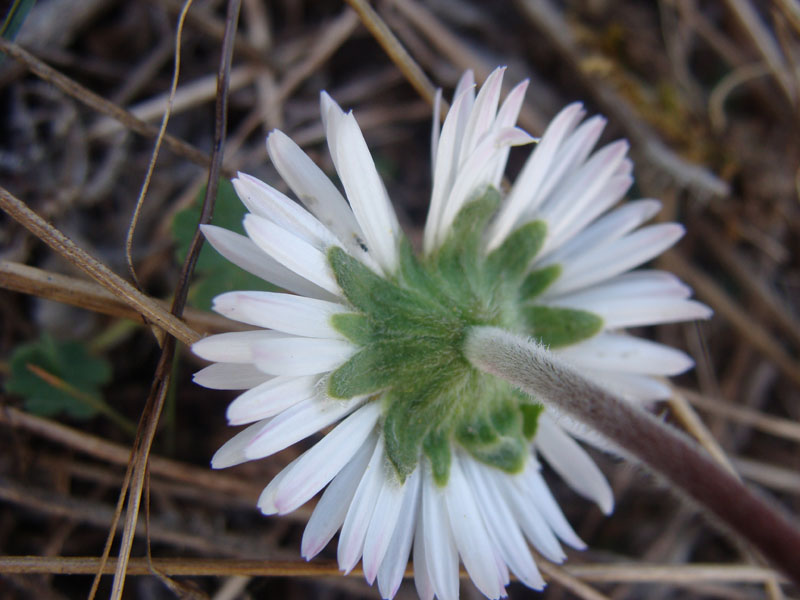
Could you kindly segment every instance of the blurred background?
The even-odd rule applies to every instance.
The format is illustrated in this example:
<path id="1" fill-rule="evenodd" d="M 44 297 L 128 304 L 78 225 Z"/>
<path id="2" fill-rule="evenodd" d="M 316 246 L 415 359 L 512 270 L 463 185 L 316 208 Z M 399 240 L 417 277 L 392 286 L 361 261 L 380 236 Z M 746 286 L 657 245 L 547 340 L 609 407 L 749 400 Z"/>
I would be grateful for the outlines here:
<path id="1" fill-rule="evenodd" d="M 676 397 L 657 411 L 701 438 L 715 456 L 796 514 L 800 511 L 800 319 L 798 95 L 800 91 L 800 3 L 796 0 L 563 0 L 384 0 L 370 4 L 430 80 L 448 99 L 461 72 L 470 67 L 481 82 L 496 65 L 508 65 L 506 85 L 531 79 L 520 125 L 536 135 L 563 105 L 577 100 L 610 119 L 601 143 L 622 137 L 630 139 L 637 181 L 629 196 L 660 198 L 665 206 L 658 219 L 684 222 L 688 234 L 658 265 L 678 273 L 716 313 L 711 322 L 653 327 L 641 334 L 687 350 L 697 361 L 696 369 L 676 380 Z M 0 214 L 0 548 L 0 595 L 5 598 L 84 598 L 98 565 L 58 557 L 100 557 L 108 537 L 134 438 L 161 352 L 155 335 L 8 215 Z M 43 0 L 0 3 L 4 11 L 31 8 L 15 39 L 29 54 L 0 62 L 0 184 L 116 273 L 130 279 L 124 252 L 136 203 L 145 178 L 172 80 L 180 0 Z M 225 407 L 235 394 L 205 390 L 190 381 L 202 364 L 181 346 L 167 368 L 172 377 L 152 450 L 147 531 L 143 506 L 131 552 L 133 569 L 123 593 L 126 598 L 379 598 L 360 576 L 334 577 L 335 542 L 308 566 L 298 554 L 309 506 L 281 518 L 262 518 L 254 504 L 264 484 L 304 446 L 218 473 L 207 467 L 214 451 L 235 432 L 225 424 Z M 230 73 L 228 135 L 223 151 L 223 179 L 243 170 L 285 190 L 266 156 L 264 138 L 275 127 L 292 136 L 329 174 L 333 171 L 319 119 L 319 91 L 325 89 L 345 108 L 353 108 L 407 233 L 418 241 L 430 192 L 430 104 L 407 79 L 349 5 L 337 0 L 243 0 Z M 594 453 L 616 492 L 616 511 L 608 518 L 546 473 L 557 498 L 589 549 L 570 555 L 542 595 L 512 583 L 510 598 L 784 598 L 800 592 L 785 585 L 673 493 L 634 466 Z M 142 291 L 155 298 L 170 299 L 197 220 L 214 139 L 216 83 L 228 4 L 220 0 L 194 0 L 182 30 L 180 74 L 169 124 L 131 240 L 131 256 Z M 222 331 L 231 325 L 207 313 L 215 293 L 264 285 L 203 250 L 189 290 L 189 322 L 198 332 Z M 213 223 L 239 229 L 243 209 L 222 181 Z M 235 573 L 229 559 L 255 559 L 287 567 L 266 576 Z M 173 575 L 147 574 L 148 539 L 153 558 L 169 559 Z M 174 575 L 176 568 L 208 557 L 203 576 Z M 109 105 L 129 110 L 127 125 L 109 117 Z M 527 154 L 511 153 L 511 180 Z M 97 595 L 108 597 L 112 576 L 103 577 Z M 9 41 L 17 29 L 8 20 L 0 32 Z M 409 579 L 397 597 L 417 597 Z M 463 598 L 481 596 L 467 583 Z M 130 114 L 151 127 L 131 126 Z"/>

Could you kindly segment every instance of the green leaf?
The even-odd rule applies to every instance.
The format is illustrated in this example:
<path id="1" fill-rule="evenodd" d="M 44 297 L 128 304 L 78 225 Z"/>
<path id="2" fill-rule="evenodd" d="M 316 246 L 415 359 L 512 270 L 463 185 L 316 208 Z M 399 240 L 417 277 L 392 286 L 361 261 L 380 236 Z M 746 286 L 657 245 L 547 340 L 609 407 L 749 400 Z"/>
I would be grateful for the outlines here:
<path id="1" fill-rule="evenodd" d="M 209 244 L 205 244 L 200 252 L 195 270 L 195 281 L 190 288 L 189 301 L 192 306 L 207 310 L 211 308 L 213 298 L 221 293 L 232 290 L 275 291 L 277 287 L 235 266 L 218 253 Z M 244 235 L 242 221 L 247 211 L 237 196 L 230 181 L 220 179 L 212 224 Z M 185 259 L 198 224 L 206 187 L 199 192 L 192 205 L 176 214 L 172 223 L 172 235 L 176 245 L 176 256 L 179 263 L 183 263 Z"/>
<path id="2" fill-rule="evenodd" d="M 44 416 L 52 416 L 63 412 L 78 419 L 88 419 L 102 411 L 99 388 L 111 379 L 111 365 L 106 359 L 90 355 L 85 346 L 79 342 L 57 342 L 47 335 L 38 341 L 19 346 L 10 357 L 10 375 L 5 387 L 7 392 L 17 394 L 25 398 L 25 406 L 30 412 Z"/>
<path id="3" fill-rule="evenodd" d="M 331 325 L 348 339 L 359 346 L 364 346 L 371 342 L 373 337 L 373 329 L 368 319 L 365 315 L 357 313 L 335 313 L 330 318 Z"/>
<path id="4" fill-rule="evenodd" d="M 571 345 L 594 336 L 603 329 L 603 319 L 597 315 L 586 311 L 572 309 L 535 305 L 522 308 L 522 314 L 526 322 L 529 334 L 542 344 L 551 348 L 556 348 Z"/>
<path id="5" fill-rule="evenodd" d="M 423 450 L 431 462 L 433 479 L 439 486 L 445 486 L 449 478 L 450 467 L 452 459 L 450 444 L 450 437 L 447 433 L 440 430 L 436 430 L 428 433 L 423 442 Z"/>
<path id="6" fill-rule="evenodd" d="M 523 417 L 516 402 L 510 397 L 483 412 L 471 415 L 470 419 L 461 422 L 456 434 L 459 443 L 478 460 L 510 473 L 522 472 L 529 451 L 523 433 Z"/>
<path id="7" fill-rule="evenodd" d="M 523 433 L 526 439 L 532 441 L 538 429 L 538 423 L 539 417 L 544 410 L 544 405 L 540 404 L 520 403 L 519 407 L 522 414 L 523 422 Z"/>
<path id="8" fill-rule="evenodd" d="M 389 392 L 384 399 L 389 408 L 385 413 L 383 428 L 384 441 L 387 456 L 394 467 L 401 481 L 411 474 L 418 463 L 420 447 L 431 428 L 436 422 L 432 417 L 434 407 L 427 397 L 411 397 L 406 395 L 399 399 L 397 394 Z"/>
<path id="9" fill-rule="evenodd" d="M 546 236 L 547 226 L 542 220 L 527 223 L 513 231 L 498 248 L 489 254 L 486 267 L 487 275 L 491 281 L 506 281 L 511 282 L 519 280 L 525 273 L 532 260 L 541 248 Z"/>
<path id="10" fill-rule="evenodd" d="M 478 258 L 484 230 L 490 218 L 495 212 L 500 201 L 500 193 L 492 187 L 488 187 L 484 193 L 464 206 L 457 216 L 443 244 L 432 257 L 436 275 L 456 297 L 463 298 L 472 296 L 481 287 L 480 274 L 481 262 Z"/>
<path id="11" fill-rule="evenodd" d="M 524 301 L 531 300 L 542 293 L 561 275 L 562 269 L 561 265 L 554 264 L 534 271 L 526 277 L 521 286 L 520 291 L 520 298 Z"/>

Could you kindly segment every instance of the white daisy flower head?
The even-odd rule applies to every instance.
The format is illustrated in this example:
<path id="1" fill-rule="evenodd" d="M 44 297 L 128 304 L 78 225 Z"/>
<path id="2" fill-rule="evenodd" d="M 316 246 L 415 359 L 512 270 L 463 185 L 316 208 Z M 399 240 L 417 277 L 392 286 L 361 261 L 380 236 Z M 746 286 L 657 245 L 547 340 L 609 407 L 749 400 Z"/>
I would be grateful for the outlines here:
<path id="1" fill-rule="evenodd" d="M 275 130 L 266 141 L 271 160 L 304 208 L 271 186 L 241 173 L 233 185 L 250 212 L 243 221 L 247 237 L 209 225 L 202 228 L 208 241 L 228 259 L 289 293 L 234 291 L 215 298 L 215 311 L 259 329 L 209 336 L 192 346 L 196 355 L 215 363 L 195 374 L 195 382 L 210 388 L 246 390 L 227 408 L 231 425 L 250 425 L 217 451 L 211 465 L 221 468 L 268 456 L 331 426 L 330 432 L 286 467 L 265 488 L 257 504 L 264 514 L 286 514 L 324 490 L 305 529 L 301 551 L 307 560 L 319 553 L 339 530 L 338 563 L 348 573 L 361 560 L 367 582 L 376 582 L 383 599 L 395 596 L 412 553 L 416 587 L 421 598 L 458 598 L 460 561 L 476 587 L 490 599 L 505 596 L 510 573 L 535 590 L 545 586 L 528 545 L 553 562 L 564 561 L 562 545 L 584 548 L 545 484 L 537 457 L 541 457 L 576 491 L 609 513 L 613 506 L 612 491 L 600 470 L 575 438 L 602 446 L 604 441 L 496 377 L 477 371 L 462 351 L 467 332 L 472 326 L 489 325 L 534 338 L 566 359 L 587 377 L 635 403 L 662 399 L 670 393 L 659 377 L 684 372 L 693 362 L 681 351 L 624 334 L 622 328 L 704 318 L 710 309 L 689 299 L 690 290 L 671 274 L 652 270 L 630 271 L 672 246 L 684 232 L 679 224 L 642 225 L 660 209 L 657 200 L 638 200 L 613 209 L 633 183 L 627 143 L 621 140 L 593 151 L 606 121 L 599 117 L 588 118 L 580 104 L 568 105 L 547 127 L 508 194 L 499 191 L 510 147 L 535 141 L 515 125 L 528 82 L 517 85 L 500 104 L 504 68 L 493 72 L 476 95 L 472 72 L 463 75 L 440 131 L 437 98 L 433 134 L 433 190 L 422 252 L 415 253 L 404 235 L 355 118 L 322 92 L 321 109 L 329 150 L 345 194 L 284 134 Z"/>

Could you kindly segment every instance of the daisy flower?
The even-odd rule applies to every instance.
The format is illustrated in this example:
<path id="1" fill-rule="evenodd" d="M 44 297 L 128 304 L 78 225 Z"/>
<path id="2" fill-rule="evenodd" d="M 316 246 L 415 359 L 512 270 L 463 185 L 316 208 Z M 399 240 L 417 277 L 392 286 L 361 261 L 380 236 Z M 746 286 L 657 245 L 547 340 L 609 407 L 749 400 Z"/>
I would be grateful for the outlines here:
<path id="1" fill-rule="evenodd" d="M 321 431 L 329 431 L 270 481 L 257 502 L 264 515 L 290 513 L 324 490 L 304 531 L 301 552 L 309 560 L 339 532 L 338 564 L 347 573 L 361 560 L 365 577 L 387 599 L 396 594 L 411 553 L 420 598 L 457 599 L 461 561 L 475 586 L 490 599 L 505 596 L 510 572 L 531 589 L 545 586 L 528 544 L 554 563 L 565 559 L 562 547 L 583 548 L 541 475 L 540 457 L 576 491 L 608 514 L 613 508 L 612 492 L 603 474 L 576 439 L 607 447 L 601 438 L 495 377 L 478 371 L 463 354 L 464 337 L 472 326 L 488 325 L 529 336 L 561 355 L 587 377 L 628 400 L 643 403 L 668 397 L 670 389 L 658 378 L 686 371 L 693 363 L 683 352 L 623 333 L 624 328 L 708 317 L 709 308 L 689 299 L 690 290 L 671 274 L 654 270 L 631 271 L 672 246 L 684 232 L 679 224 L 642 225 L 660 209 L 658 200 L 637 200 L 613 209 L 633 183 L 627 143 L 619 140 L 593 151 L 606 122 L 602 117 L 589 118 L 580 104 L 570 104 L 557 115 L 539 141 L 515 126 L 528 82 L 519 83 L 500 104 L 503 68 L 494 71 L 476 95 L 472 72 L 462 76 L 441 131 L 437 96 L 432 139 L 433 188 L 421 253 L 415 252 L 403 232 L 356 121 L 323 92 L 320 105 L 328 145 L 344 194 L 287 135 L 275 130 L 266 141 L 271 161 L 304 208 L 274 188 L 243 173 L 233 183 L 249 212 L 244 219 L 245 237 L 208 224 L 202 229 L 209 242 L 230 261 L 284 289 L 287 293 L 236 291 L 216 297 L 214 310 L 257 329 L 210 336 L 192 346 L 196 355 L 215 363 L 196 373 L 195 382 L 210 388 L 244 390 L 226 410 L 230 425 L 249 425 L 215 453 L 211 466 L 221 468 L 269 456 Z M 510 147 L 538 142 L 508 193 L 500 191 Z"/>

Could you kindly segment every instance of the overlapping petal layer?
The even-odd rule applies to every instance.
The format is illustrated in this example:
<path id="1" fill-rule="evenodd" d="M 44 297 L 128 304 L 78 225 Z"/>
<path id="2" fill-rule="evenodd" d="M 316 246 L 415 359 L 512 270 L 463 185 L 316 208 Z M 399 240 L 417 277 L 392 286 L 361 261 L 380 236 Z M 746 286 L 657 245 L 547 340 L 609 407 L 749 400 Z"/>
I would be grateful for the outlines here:
<path id="1" fill-rule="evenodd" d="M 415 336 L 425 329 L 424 303 L 412 291 L 391 292 L 391 285 L 416 280 L 434 304 L 452 302 L 430 286 L 435 277 L 409 267 L 399 223 L 355 119 L 323 92 L 320 105 L 329 148 L 344 195 L 284 133 L 272 132 L 266 144 L 273 163 L 305 209 L 272 187 L 241 173 L 233 185 L 250 212 L 243 222 L 248 238 L 208 225 L 203 232 L 216 249 L 234 263 L 292 293 L 234 291 L 217 297 L 214 307 L 220 314 L 263 329 L 210 336 L 194 345 L 195 354 L 215 363 L 195 374 L 195 382 L 210 388 L 246 390 L 227 409 L 231 425 L 251 424 L 217 451 L 211 464 L 217 469 L 273 454 L 332 425 L 333 429 L 286 467 L 262 492 L 257 506 L 266 514 L 290 513 L 324 489 L 302 537 L 302 555 L 310 560 L 341 530 L 338 547 L 339 567 L 347 573 L 362 561 L 366 579 L 387 599 L 397 594 L 410 553 L 414 558 L 416 587 L 421 598 L 458 598 L 460 562 L 478 589 L 490 599 L 504 596 L 510 573 L 532 589 L 545 586 L 528 546 L 557 563 L 566 558 L 560 543 L 579 549 L 585 546 L 568 523 L 542 477 L 536 455 L 541 456 L 577 492 L 595 502 L 606 514 L 614 508 L 611 490 L 604 476 L 575 437 L 607 449 L 608 443 L 548 409 L 531 412 L 530 451 L 518 469 L 502 469 L 467 443 L 468 433 L 446 438 L 447 475 L 436 474 L 443 460 L 438 449 L 418 449 L 409 474 L 398 472 L 384 426 L 390 418 L 391 385 L 343 400 L 329 395 L 328 380 L 367 348 L 382 348 L 374 338 L 376 325 L 357 306 L 397 300 L 414 320 Z M 466 73 L 456 88 L 453 104 L 440 130 L 438 95 L 433 130 L 433 187 L 420 264 L 463 268 L 470 287 L 492 286 L 479 278 L 493 272 L 518 277 L 497 282 L 505 286 L 498 311 L 513 314 L 502 322 L 524 334 L 538 336 L 589 377 L 634 403 L 663 399 L 670 391 L 657 377 L 677 374 L 691 367 L 691 358 L 676 349 L 626 335 L 621 328 L 709 317 L 709 308 L 689 299 L 690 290 L 670 273 L 633 270 L 672 246 L 684 232 L 676 223 L 641 226 L 661 208 L 656 200 L 637 200 L 612 210 L 633 183 L 627 143 L 619 140 L 593 151 L 606 123 L 600 116 L 587 119 L 581 104 L 570 104 L 553 119 L 490 221 L 477 232 L 481 247 L 467 249 L 489 266 L 476 272 L 449 256 L 453 228 L 463 227 L 462 215 L 486 190 L 499 187 L 510 147 L 535 140 L 515 125 L 528 82 L 516 85 L 501 103 L 504 68 L 494 71 L 476 95 L 472 73 Z M 353 282 L 345 282 L 330 257 L 337 247 L 388 283 L 383 297 L 376 291 L 363 305 L 353 300 Z M 397 323 L 380 322 L 397 345 Z M 519 239 L 528 242 L 525 253 L 513 247 Z M 443 277 L 444 286 L 461 280 Z"/>

